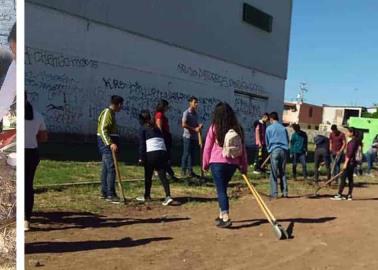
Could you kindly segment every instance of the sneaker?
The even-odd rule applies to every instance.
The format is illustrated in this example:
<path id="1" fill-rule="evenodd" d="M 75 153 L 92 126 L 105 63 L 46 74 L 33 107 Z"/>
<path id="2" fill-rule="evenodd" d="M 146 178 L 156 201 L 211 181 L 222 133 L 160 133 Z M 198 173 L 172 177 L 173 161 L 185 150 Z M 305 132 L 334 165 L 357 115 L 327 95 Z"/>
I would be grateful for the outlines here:
<path id="1" fill-rule="evenodd" d="M 114 196 L 108 196 L 106 199 L 106 201 L 110 202 L 114 204 L 120 204 L 121 202 L 119 198 L 120 197 Z"/>
<path id="2" fill-rule="evenodd" d="M 24 222 L 24 229 L 25 233 L 26 231 L 30 231 L 30 222 L 26 220 Z"/>
<path id="3" fill-rule="evenodd" d="M 174 201 L 173 200 L 169 195 L 168 197 L 166 197 L 162 204 L 163 206 L 167 206 Z"/>
<path id="4" fill-rule="evenodd" d="M 347 195 L 346 200 L 350 201 L 354 200 L 352 198 L 352 195 Z"/>
<path id="5" fill-rule="evenodd" d="M 345 198 L 340 194 L 339 194 L 335 195 L 335 196 L 330 199 L 332 200 L 345 200 Z"/>
<path id="6" fill-rule="evenodd" d="M 223 221 L 223 219 L 220 220 L 220 221 L 216 226 L 220 228 L 228 228 L 232 226 L 232 222 L 231 219 L 226 220 L 228 221 Z"/>
<path id="7" fill-rule="evenodd" d="M 135 199 L 139 202 L 147 202 L 151 201 L 151 197 L 148 197 L 140 196 Z"/>
<path id="8" fill-rule="evenodd" d="M 258 175 L 262 174 L 260 173 L 262 172 L 254 170 L 253 173 L 253 174 Z"/>
<path id="9" fill-rule="evenodd" d="M 218 226 L 222 220 L 220 217 L 218 217 L 214 220 L 216 225 L 217 226 Z"/>

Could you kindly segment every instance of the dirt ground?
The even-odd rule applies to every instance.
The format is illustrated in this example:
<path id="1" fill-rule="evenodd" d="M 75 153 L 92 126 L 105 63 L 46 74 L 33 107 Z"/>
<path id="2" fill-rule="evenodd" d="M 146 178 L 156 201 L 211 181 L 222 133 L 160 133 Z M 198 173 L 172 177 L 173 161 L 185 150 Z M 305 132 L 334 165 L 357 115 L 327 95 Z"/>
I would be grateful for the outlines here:
<path id="1" fill-rule="evenodd" d="M 254 199 L 249 194 L 231 202 L 231 215 L 233 223 L 232 229 L 219 229 L 215 227 L 213 221 L 217 214 L 217 205 L 214 198 L 198 199 L 198 204 L 182 204 L 178 206 L 163 207 L 158 205 L 133 207 L 115 208 L 99 215 L 88 213 L 56 212 L 37 213 L 33 221 L 35 230 L 26 234 L 26 269 L 204 269 L 328 269 L 378 269 L 378 179 L 366 184 L 362 180 L 354 191 L 354 201 L 332 201 L 323 192 L 319 198 L 295 197 L 270 201 L 265 200 L 282 225 L 286 227 L 293 223 L 293 239 L 278 241 L 273 234 L 270 224 L 266 222 Z"/>
<path id="2" fill-rule="evenodd" d="M 15 169 L 6 164 L 7 157 L 5 153 L 0 153 L 0 269 L 15 269 L 16 257 L 16 221 L 15 223 L 16 215 L 16 205 L 15 207 L 16 199 L 16 192 Z"/>

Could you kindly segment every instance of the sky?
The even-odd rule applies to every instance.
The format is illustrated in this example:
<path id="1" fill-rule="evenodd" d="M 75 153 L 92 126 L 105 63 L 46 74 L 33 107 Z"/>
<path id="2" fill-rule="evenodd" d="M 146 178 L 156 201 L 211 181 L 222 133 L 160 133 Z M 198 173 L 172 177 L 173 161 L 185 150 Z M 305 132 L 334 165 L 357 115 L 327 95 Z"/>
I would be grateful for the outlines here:
<path id="1" fill-rule="evenodd" d="M 378 0 L 319 0 L 315 1 L 305 0 L 293 0 L 293 7 L 288 72 L 285 91 L 285 100 L 290 101 L 298 95 L 300 82 L 306 82 L 308 91 L 305 95 L 305 102 L 317 104 L 370 106 L 374 103 L 378 103 Z"/>

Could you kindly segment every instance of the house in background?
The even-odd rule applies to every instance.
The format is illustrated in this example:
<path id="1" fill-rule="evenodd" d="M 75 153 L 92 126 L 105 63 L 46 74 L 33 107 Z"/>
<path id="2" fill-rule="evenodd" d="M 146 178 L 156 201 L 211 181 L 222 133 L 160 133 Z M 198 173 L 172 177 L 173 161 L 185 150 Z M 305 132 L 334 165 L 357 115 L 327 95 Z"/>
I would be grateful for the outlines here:
<path id="1" fill-rule="evenodd" d="M 370 113 L 374 113 L 378 111 L 378 105 L 376 106 L 375 106 L 367 108 L 367 112 Z"/>
<path id="2" fill-rule="evenodd" d="M 283 121 L 284 125 L 290 125 L 295 123 L 300 125 L 302 129 L 313 129 L 318 130 L 321 123 L 322 123 L 323 107 L 307 103 L 295 102 L 285 102 L 284 106 Z"/>
<path id="3" fill-rule="evenodd" d="M 354 117 L 361 117 L 362 113 L 367 111 L 365 107 L 353 106 L 337 106 L 323 105 L 323 117 L 322 124 L 320 128 L 321 130 L 325 131 L 329 131 L 331 126 L 334 124 L 340 127 L 342 126 L 346 126 L 348 123 L 349 118 Z"/>

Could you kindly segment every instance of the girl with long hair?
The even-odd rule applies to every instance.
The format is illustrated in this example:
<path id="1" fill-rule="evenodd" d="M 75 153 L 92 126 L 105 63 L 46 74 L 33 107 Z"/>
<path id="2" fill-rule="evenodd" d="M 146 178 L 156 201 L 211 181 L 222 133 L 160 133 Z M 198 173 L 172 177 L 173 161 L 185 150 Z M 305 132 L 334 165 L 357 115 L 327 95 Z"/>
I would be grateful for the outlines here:
<path id="1" fill-rule="evenodd" d="M 162 204 L 165 206 L 173 202 L 173 199 L 171 198 L 169 181 L 166 177 L 166 170 L 168 159 L 167 150 L 162 132 L 154 123 L 151 118 L 150 112 L 147 110 L 142 110 L 139 116 L 139 121 L 141 126 L 139 132 L 139 163 L 144 166 L 145 178 L 145 191 L 144 196 L 138 197 L 137 200 L 142 202 L 151 201 L 151 196 L 152 178 L 154 170 L 157 171 L 165 192 L 165 199 Z"/>
<path id="2" fill-rule="evenodd" d="M 157 104 L 154 116 L 155 125 L 160 129 L 163 134 L 167 150 L 168 162 L 167 167 L 166 169 L 172 180 L 178 180 L 175 175 L 174 171 L 171 167 L 171 156 L 172 140 L 172 136 L 170 130 L 168 118 L 166 116 L 166 112 L 167 112 L 169 108 L 169 104 L 167 100 L 161 99 Z"/>
<path id="3" fill-rule="evenodd" d="M 242 126 L 239 123 L 233 110 L 229 104 L 220 101 L 216 106 L 212 116 L 211 126 L 210 127 L 207 134 L 203 154 L 203 168 L 206 172 L 210 168 L 216 187 L 219 207 L 219 215 L 216 219 L 216 225 L 221 228 L 229 228 L 232 224 L 231 220 L 229 217 L 229 202 L 227 194 L 227 190 L 228 184 L 237 169 L 239 169 L 243 173 L 247 173 L 247 168 L 248 168 L 244 134 Z M 226 140 L 228 133 L 232 130 L 241 140 L 240 153 L 237 157 L 229 156 L 225 156 L 224 151 L 227 143 Z"/>
<path id="4" fill-rule="evenodd" d="M 351 127 L 347 128 L 346 135 L 350 140 L 347 144 L 345 154 L 345 160 L 342 169 L 343 172 L 340 179 L 338 194 L 331 198 L 333 200 L 352 200 L 352 194 L 354 185 L 354 181 L 353 177 L 355 168 L 357 164 L 356 157 L 357 152 L 360 145 L 360 141 L 358 138 L 356 130 Z M 348 193 L 346 197 L 343 196 L 343 192 L 346 182 L 347 177 L 348 179 L 348 184 L 349 188 Z"/>

